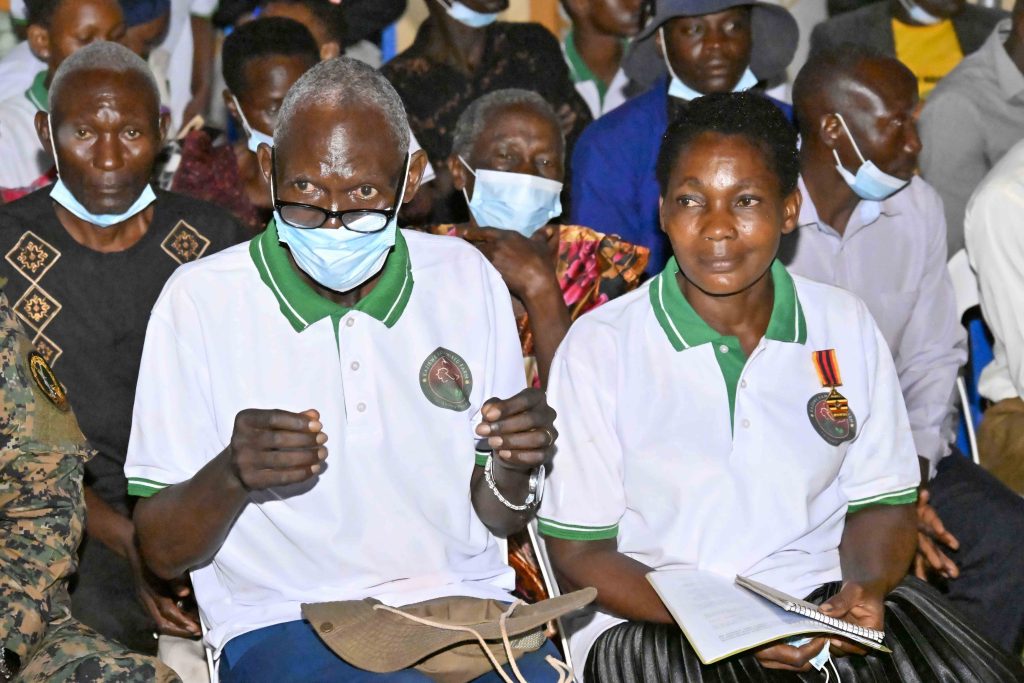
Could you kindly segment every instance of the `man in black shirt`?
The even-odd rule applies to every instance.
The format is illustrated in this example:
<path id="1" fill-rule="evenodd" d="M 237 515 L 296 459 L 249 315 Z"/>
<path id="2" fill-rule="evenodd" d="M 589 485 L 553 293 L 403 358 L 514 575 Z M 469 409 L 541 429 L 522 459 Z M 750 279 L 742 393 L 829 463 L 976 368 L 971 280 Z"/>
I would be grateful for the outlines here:
<path id="1" fill-rule="evenodd" d="M 80 620 L 133 649 L 155 652 L 154 630 L 179 636 L 198 635 L 198 623 L 180 607 L 188 589 L 148 579 L 136 551 L 123 469 L 143 340 L 149 314 L 166 280 L 178 266 L 244 240 L 246 230 L 226 212 L 206 203 L 170 193 L 154 192 L 148 181 L 167 126 L 167 115 L 160 116 L 156 84 L 144 61 L 115 43 L 95 43 L 69 57 L 56 72 L 50 90 L 51 115 L 39 112 L 35 126 L 44 148 L 54 156 L 59 174 L 57 183 L 0 208 L 0 273 L 7 281 L 5 291 L 38 352 L 53 366 L 66 386 L 68 397 L 88 440 L 98 454 L 86 467 L 87 530 L 71 609 Z"/>

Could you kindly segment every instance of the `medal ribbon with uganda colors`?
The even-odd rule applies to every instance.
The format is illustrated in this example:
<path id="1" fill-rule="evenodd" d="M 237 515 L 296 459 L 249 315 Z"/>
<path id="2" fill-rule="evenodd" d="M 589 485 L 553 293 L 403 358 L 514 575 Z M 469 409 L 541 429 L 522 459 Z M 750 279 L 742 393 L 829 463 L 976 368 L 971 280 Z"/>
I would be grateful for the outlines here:
<path id="1" fill-rule="evenodd" d="M 826 404 L 830 414 L 835 420 L 843 420 L 849 415 L 849 407 L 847 399 L 837 391 L 837 387 L 842 385 L 842 381 L 835 349 L 812 351 L 812 358 L 820 381 L 823 387 L 831 390 L 826 399 Z"/>

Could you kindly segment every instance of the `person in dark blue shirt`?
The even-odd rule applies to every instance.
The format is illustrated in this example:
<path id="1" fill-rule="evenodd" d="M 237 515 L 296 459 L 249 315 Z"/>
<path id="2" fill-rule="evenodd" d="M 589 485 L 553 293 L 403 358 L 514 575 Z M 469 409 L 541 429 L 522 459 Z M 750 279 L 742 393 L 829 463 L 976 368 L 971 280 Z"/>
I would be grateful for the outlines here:
<path id="1" fill-rule="evenodd" d="M 590 125 L 581 136 L 572 157 L 573 172 L 570 222 L 587 225 L 650 249 L 647 274 L 661 272 L 670 253 L 668 242 L 659 227 L 659 195 L 655 172 L 656 159 L 663 134 L 672 118 L 684 115 L 689 101 L 708 93 L 747 90 L 783 72 L 795 53 L 799 30 L 793 17 L 783 7 L 756 0 L 657 0 L 653 14 L 637 38 L 632 57 L 636 63 L 650 62 L 651 57 L 663 60 L 666 73 L 648 92 L 630 101 Z M 791 120 L 791 106 L 775 101 Z"/>

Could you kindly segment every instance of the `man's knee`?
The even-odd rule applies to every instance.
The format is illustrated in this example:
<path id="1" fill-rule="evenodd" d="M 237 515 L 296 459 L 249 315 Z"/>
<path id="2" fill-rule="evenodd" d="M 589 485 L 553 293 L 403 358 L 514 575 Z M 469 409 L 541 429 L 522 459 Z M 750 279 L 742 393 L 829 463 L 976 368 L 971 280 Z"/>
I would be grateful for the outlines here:
<path id="1" fill-rule="evenodd" d="M 22 669 L 21 678 L 27 681 L 46 681 L 50 683 L 85 683 L 115 681 L 119 683 L 128 683 L 156 681 L 160 683 L 181 683 L 178 676 L 155 658 L 131 652 L 70 618 L 51 627 L 40 647 Z"/>

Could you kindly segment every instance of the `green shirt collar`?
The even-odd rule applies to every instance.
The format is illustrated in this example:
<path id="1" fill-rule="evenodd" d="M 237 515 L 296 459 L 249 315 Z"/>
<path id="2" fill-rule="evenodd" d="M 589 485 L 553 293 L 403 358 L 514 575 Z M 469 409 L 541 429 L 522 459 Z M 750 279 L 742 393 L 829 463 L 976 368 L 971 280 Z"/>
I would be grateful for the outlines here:
<path id="1" fill-rule="evenodd" d="M 319 295 L 294 271 L 285 247 L 280 244 L 275 222 L 271 220 L 265 231 L 250 241 L 250 255 L 264 284 L 271 290 L 278 301 L 281 311 L 295 330 L 299 332 L 328 316 L 337 320 L 352 310 L 361 311 L 380 321 L 390 328 L 398 321 L 411 296 L 413 285 L 413 278 L 407 243 L 401 231 L 397 231 L 396 242 L 387 258 L 380 278 L 373 290 L 352 308 L 341 306 Z"/>
<path id="2" fill-rule="evenodd" d="M 28 100 L 40 111 L 48 112 L 48 90 L 45 84 L 48 70 L 43 70 L 36 75 L 31 86 L 25 93 Z"/>
<path id="3" fill-rule="evenodd" d="M 600 79 L 589 67 L 576 48 L 574 40 L 574 32 L 570 29 L 564 41 L 564 49 L 570 70 L 570 74 L 574 83 L 589 81 L 594 82 L 599 94 L 599 99 L 603 103 L 609 84 Z M 623 41 L 624 45 L 629 41 Z"/>
<path id="4" fill-rule="evenodd" d="M 679 270 L 677 262 L 673 256 L 662 272 L 651 283 L 649 292 L 651 303 L 658 321 L 675 350 L 680 351 L 711 342 L 722 342 L 730 338 L 724 337 L 704 322 L 682 294 L 676 276 Z M 774 289 L 774 305 L 765 338 L 781 342 L 802 343 L 806 342 L 806 323 L 792 278 L 780 261 L 775 260 L 770 268 Z"/>

